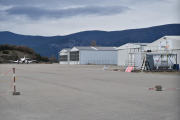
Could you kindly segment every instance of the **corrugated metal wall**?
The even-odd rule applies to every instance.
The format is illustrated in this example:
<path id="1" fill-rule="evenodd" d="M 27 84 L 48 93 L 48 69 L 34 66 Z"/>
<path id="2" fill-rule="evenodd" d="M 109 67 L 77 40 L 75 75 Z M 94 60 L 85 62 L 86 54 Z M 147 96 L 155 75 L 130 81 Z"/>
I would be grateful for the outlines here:
<path id="1" fill-rule="evenodd" d="M 80 53 L 80 64 L 89 64 L 87 63 L 96 64 L 112 64 L 117 65 L 117 51 L 85 51 L 81 50 Z"/>
<path id="2" fill-rule="evenodd" d="M 180 49 L 180 40 L 173 40 L 173 49 Z"/>
<path id="3" fill-rule="evenodd" d="M 129 54 L 128 50 L 130 49 L 124 49 L 122 50 L 118 50 L 118 66 L 125 66 L 125 62 L 127 58 L 128 60 L 128 52 Z"/>
<path id="4" fill-rule="evenodd" d="M 145 51 L 150 50 L 151 50 L 155 52 L 159 51 L 158 50 L 158 41 L 154 41 L 156 42 L 151 43 L 144 47 L 144 49 Z"/>
<path id="5" fill-rule="evenodd" d="M 130 61 L 129 60 L 129 53 L 134 52 L 140 52 L 140 48 L 125 48 L 127 49 L 119 50 L 118 51 L 118 66 L 126 66 L 126 62 Z"/>
<path id="6" fill-rule="evenodd" d="M 138 54 L 134 54 L 135 58 L 135 65 L 134 63 L 135 69 L 139 69 L 140 71 L 142 64 L 142 54 L 140 53 Z"/>
<path id="7" fill-rule="evenodd" d="M 166 40 L 162 38 L 160 39 L 159 39 L 155 41 L 152 43 L 151 43 L 144 47 L 144 50 L 148 51 L 146 50 L 152 50 L 154 52 L 163 51 L 165 50 L 159 50 L 158 47 L 159 47 L 158 43 L 162 41 L 164 41 Z M 172 42 L 172 48 L 168 49 L 171 50 L 176 49 L 180 49 L 180 40 L 177 40 L 169 38 L 167 40 L 173 41 Z"/>

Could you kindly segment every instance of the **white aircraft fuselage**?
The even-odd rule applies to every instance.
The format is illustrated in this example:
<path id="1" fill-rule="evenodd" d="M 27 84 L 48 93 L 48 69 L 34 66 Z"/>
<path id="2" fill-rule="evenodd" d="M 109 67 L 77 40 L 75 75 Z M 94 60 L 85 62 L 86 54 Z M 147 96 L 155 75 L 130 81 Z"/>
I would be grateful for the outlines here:
<path id="1" fill-rule="evenodd" d="M 25 58 L 25 55 L 24 58 L 20 58 L 20 60 L 14 61 L 10 60 L 10 62 L 14 62 L 19 64 L 20 62 L 21 64 L 26 63 L 27 64 L 32 62 L 37 60 L 27 60 L 31 58 Z"/>

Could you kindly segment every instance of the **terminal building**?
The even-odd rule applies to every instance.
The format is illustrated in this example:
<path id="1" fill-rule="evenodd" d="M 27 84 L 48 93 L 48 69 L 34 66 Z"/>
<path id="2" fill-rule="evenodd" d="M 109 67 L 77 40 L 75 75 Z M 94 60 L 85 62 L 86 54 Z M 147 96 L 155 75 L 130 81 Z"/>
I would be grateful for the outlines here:
<path id="1" fill-rule="evenodd" d="M 76 46 L 69 50 L 64 49 L 60 51 L 60 61 L 59 63 L 62 64 L 78 64 L 82 65 L 87 64 L 93 64 L 97 65 L 104 64 L 108 64 L 117 65 L 117 48 L 115 47 L 92 47 L 90 46 L 86 47 Z M 65 59 L 63 58 L 61 58 L 61 57 L 65 57 Z"/>

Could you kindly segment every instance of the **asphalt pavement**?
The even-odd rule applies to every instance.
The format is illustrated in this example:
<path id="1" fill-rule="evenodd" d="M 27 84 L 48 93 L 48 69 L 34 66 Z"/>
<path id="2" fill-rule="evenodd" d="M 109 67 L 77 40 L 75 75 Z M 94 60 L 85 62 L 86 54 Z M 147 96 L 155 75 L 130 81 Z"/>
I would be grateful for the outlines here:
<path id="1" fill-rule="evenodd" d="M 0 119 L 3 120 L 180 120 L 180 89 L 164 89 L 166 88 L 180 88 L 180 75 L 169 74 L 143 73 L 128 73 L 116 71 L 102 71 L 103 65 L 69 65 L 47 64 L 0 64 Z M 14 85 L 9 92 L 8 92 L 13 78 L 13 72 L 11 71 L 4 75 L 3 74 L 15 67 L 16 85 L 16 91 L 21 93 L 18 95 L 12 95 Z M 149 90 L 149 88 L 157 86 L 155 85 L 160 85 L 164 88 L 162 91 Z M 114 66 L 109 66 L 109 69 L 122 69 L 122 67 Z M 7 93 L 9 94 L 2 94 Z"/>

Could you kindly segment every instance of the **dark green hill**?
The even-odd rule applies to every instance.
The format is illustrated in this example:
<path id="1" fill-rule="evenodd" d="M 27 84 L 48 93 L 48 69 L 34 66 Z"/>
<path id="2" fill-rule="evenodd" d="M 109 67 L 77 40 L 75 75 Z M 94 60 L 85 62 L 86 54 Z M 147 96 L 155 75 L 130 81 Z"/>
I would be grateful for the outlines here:
<path id="1" fill-rule="evenodd" d="M 15 61 L 19 60 L 25 56 L 34 60 L 37 60 L 37 62 L 48 62 L 48 61 L 52 62 L 56 62 L 56 61 L 53 56 L 49 59 L 50 58 L 42 56 L 39 54 L 35 53 L 35 52 L 32 48 L 25 46 L 19 46 L 6 44 L 4 45 L 1 44 L 0 47 L 0 63 L 8 63 L 10 59 L 11 60 Z"/>

